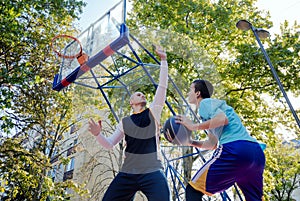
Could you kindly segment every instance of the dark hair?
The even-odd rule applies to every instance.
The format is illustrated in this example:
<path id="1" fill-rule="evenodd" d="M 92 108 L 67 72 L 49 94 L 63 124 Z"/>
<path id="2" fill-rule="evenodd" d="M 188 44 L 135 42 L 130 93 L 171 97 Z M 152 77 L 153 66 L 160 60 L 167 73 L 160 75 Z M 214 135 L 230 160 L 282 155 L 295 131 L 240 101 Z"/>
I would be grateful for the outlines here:
<path id="1" fill-rule="evenodd" d="M 206 98 L 210 98 L 213 93 L 214 87 L 213 89 L 213 85 L 210 82 L 206 80 L 202 80 L 198 79 L 199 80 L 194 80 L 193 83 L 195 88 L 195 92 L 200 91 L 201 95 L 201 96 L 203 99 Z"/>

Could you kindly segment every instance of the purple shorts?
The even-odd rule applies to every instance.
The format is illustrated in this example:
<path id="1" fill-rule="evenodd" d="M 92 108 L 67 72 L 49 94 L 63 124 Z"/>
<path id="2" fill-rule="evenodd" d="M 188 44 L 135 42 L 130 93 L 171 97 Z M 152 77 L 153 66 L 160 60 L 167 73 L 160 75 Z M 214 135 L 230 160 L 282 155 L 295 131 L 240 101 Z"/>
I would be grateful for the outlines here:
<path id="1" fill-rule="evenodd" d="M 257 201 L 262 200 L 263 196 L 263 173 L 265 165 L 265 156 L 259 144 L 254 142 L 241 140 L 239 141 L 231 142 L 219 146 L 214 153 L 212 158 L 205 163 L 197 172 L 189 183 L 193 188 L 207 195 L 212 195 L 216 193 L 224 191 L 236 183 L 243 193 L 246 200 Z"/>

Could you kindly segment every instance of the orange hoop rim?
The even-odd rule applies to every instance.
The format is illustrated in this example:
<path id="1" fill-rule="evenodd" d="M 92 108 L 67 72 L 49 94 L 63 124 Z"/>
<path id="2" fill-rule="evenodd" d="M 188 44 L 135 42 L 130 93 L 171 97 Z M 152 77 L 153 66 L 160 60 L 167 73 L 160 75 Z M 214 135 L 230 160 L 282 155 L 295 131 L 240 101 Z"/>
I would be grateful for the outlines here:
<path id="1" fill-rule="evenodd" d="M 80 41 L 76 37 L 64 34 L 59 34 L 61 35 L 58 35 L 52 38 L 51 45 L 52 48 L 55 53 L 60 57 L 62 57 L 68 59 L 72 59 L 77 58 L 82 55 L 82 46 Z M 68 38 L 72 39 L 78 43 L 80 47 L 80 49 L 79 53 L 72 55 L 65 55 L 61 53 L 54 48 L 53 42 L 57 39 L 59 38 Z"/>

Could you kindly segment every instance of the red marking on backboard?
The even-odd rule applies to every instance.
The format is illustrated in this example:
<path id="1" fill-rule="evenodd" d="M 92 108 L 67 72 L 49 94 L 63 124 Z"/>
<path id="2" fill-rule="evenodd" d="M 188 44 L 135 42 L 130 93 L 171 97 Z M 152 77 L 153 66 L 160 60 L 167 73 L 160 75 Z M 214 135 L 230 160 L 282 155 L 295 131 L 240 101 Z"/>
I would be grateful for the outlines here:
<path id="1" fill-rule="evenodd" d="M 85 72 L 89 71 L 91 68 L 85 64 L 84 63 L 81 67 L 80 65 L 80 69 Z"/>
<path id="2" fill-rule="evenodd" d="M 103 50 L 103 51 L 106 56 L 110 56 L 111 55 L 114 53 L 114 50 L 111 49 L 110 45 L 106 46 Z"/>
<path id="3" fill-rule="evenodd" d="M 61 83 L 63 86 L 67 86 L 71 83 L 67 81 L 65 77 L 61 82 Z"/>

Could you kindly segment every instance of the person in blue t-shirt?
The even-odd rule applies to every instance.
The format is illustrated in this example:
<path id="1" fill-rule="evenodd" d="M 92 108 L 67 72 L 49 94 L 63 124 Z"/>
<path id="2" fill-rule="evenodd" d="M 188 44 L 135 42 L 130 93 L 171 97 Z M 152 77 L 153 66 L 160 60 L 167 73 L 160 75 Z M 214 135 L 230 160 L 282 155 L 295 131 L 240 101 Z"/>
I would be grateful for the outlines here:
<path id="1" fill-rule="evenodd" d="M 209 196 L 227 189 L 236 183 L 243 193 L 244 196 L 247 201 L 259 201 L 263 199 L 263 173 L 265 165 L 265 156 L 263 151 L 264 147 L 258 143 L 256 139 L 251 136 L 232 107 L 226 104 L 224 100 L 215 99 L 211 98 L 214 89 L 211 83 L 206 80 L 196 80 L 191 84 L 188 96 L 189 103 L 196 105 L 197 111 L 201 119 L 201 123 L 194 123 L 184 115 L 176 115 L 176 122 L 182 124 L 192 131 L 199 130 L 207 130 L 207 140 L 199 141 L 191 139 L 189 145 L 200 148 L 215 150 L 212 158 L 205 163 L 198 171 L 186 187 L 186 201 L 197 201 L 201 200 L 204 193 Z"/>

